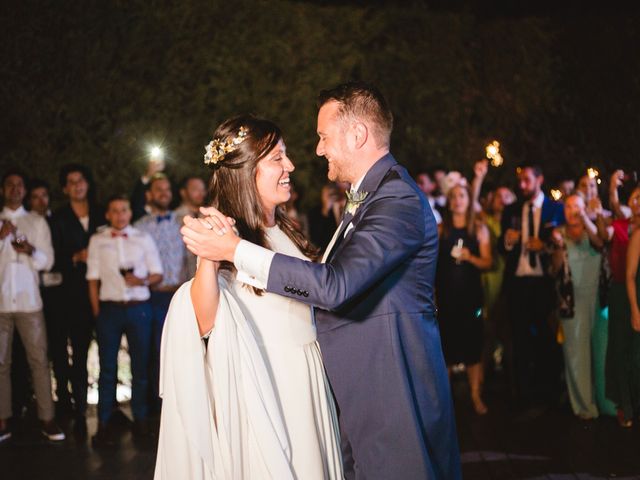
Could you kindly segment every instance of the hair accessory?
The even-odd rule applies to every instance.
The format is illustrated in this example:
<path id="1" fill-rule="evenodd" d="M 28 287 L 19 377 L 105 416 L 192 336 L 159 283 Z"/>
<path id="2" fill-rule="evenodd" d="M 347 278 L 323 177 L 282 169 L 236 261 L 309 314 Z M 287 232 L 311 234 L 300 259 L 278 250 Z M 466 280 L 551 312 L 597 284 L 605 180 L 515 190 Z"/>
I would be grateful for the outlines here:
<path id="1" fill-rule="evenodd" d="M 204 165 L 215 165 L 223 160 L 227 153 L 233 152 L 237 147 L 241 143 L 245 140 L 248 133 L 248 129 L 244 127 L 240 127 L 238 135 L 231 139 L 224 140 L 216 138 L 207 145 L 205 146 Z"/>

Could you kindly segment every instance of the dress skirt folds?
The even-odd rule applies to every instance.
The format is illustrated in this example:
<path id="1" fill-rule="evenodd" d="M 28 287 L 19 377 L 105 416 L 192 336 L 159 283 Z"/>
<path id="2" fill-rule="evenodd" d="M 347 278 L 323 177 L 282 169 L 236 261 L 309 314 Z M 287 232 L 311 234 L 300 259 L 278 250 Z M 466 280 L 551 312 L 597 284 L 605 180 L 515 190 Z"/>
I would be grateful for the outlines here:
<path id="1" fill-rule="evenodd" d="M 343 478 L 334 406 L 331 399 L 326 397 L 328 390 L 317 342 L 305 346 L 302 363 L 314 370 L 315 376 L 303 371 L 310 384 L 301 386 L 300 402 L 311 403 L 310 408 L 316 412 L 314 436 L 320 431 L 326 431 L 316 457 L 321 457 L 319 466 L 311 462 L 312 473 L 307 474 L 294 462 L 293 448 L 300 443 L 290 426 L 295 419 L 288 420 L 282 407 L 280 387 L 274 380 L 261 345 L 256 340 L 256 333 L 241 307 L 230 284 L 220 276 L 220 299 L 215 326 L 206 345 L 200 336 L 190 296 L 191 281 L 185 284 L 175 293 L 163 330 L 160 389 L 163 400 L 162 417 L 154 480 L 185 479 L 250 479 Z M 313 400 L 304 399 L 309 394 Z"/>

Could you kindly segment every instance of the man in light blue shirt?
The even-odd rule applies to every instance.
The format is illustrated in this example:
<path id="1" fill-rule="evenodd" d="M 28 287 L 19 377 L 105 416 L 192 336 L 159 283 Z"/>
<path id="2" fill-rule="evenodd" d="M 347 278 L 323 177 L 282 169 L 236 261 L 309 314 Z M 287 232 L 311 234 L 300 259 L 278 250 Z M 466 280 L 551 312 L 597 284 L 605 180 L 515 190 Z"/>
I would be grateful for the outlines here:
<path id="1" fill-rule="evenodd" d="M 151 302 L 153 313 L 153 339 L 150 366 L 150 406 L 152 412 L 159 410 L 160 402 L 158 388 L 159 377 L 160 347 L 162 330 L 171 299 L 179 286 L 187 280 L 187 252 L 180 233 L 180 224 L 174 211 L 168 210 L 172 197 L 171 185 L 167 176 L 161 173 L 157 173 L 148 181 L 146 193 L 146 201 L 152 211 L 140 219 L 135 223 L 135 227 L 149 234 L 155 242 L 161 258 L 164 273 L 162 282 L 151 289 Z"/>

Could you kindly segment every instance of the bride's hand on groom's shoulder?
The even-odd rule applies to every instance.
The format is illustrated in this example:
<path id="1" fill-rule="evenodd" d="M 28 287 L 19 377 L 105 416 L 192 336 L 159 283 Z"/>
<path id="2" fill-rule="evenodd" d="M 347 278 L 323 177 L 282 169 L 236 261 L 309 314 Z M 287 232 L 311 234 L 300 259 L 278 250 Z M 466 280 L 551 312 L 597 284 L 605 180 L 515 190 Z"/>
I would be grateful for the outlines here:
<path id="1" fill-rule="evenodd" d="M 184 225 L 181 229 L 183 240 L 188 250 L 200 257 L 215 261 L 219 261 L 226 260 L 232 262 L 235 253 L 235 249 L 240 240 L 234 229 L 235 221 L 225 216 L 215 208 L 209 207 L 207 208 L 201 208 L 201 213 L 206 216 L 199 218 L 194 218 L 186 216 L 184 219 Z"/>

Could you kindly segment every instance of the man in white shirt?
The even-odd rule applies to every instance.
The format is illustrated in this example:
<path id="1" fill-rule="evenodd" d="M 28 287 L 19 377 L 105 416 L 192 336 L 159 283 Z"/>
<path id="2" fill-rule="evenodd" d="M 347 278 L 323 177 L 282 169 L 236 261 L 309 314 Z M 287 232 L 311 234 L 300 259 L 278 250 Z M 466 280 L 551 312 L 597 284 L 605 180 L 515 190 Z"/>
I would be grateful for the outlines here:
<path id="1" fill-rule="evenodd" d="M 4 175 L 2 182 L 2 193 L 4 200 L 4 207 L 0 215 L 0 419 L 0 442 L 7 440 L 12 436 L 7 421 L 12 415 L 10 372 L 14 329 L 17 329 L 26 351 L 33 380 L 33 385 L 36 396 L 38 416 L 42 423 L 42 432 L 49 440 L 56 441 L 64 440 L 65 435 L 54 421 L 54 406 L 51 391 L 51 383 L 47 353 L 47 339 L 40 292 L 38 271 L 50 269 L 54 259 L 50 231 L 45 219 L 34 213 L 27 212 L 22 205 L 26 194 L 26 180 L 24 175 L 17 171 L 10 171 Z"/>
<path id="2" fill-rule="evenodd" d="M 125 196 L 114 196 L 108 201 L 106 217 L 111 226 L 91 236 L 88 249 L 86 278 L 89 282 L 89 296 L 93 313 L 96 318 L 96 330 L 99 349 L 100 365 L 98 417 L 99 421 L 98 432 L 93 440 L 95 446 L 107 446 L 116 443 L 116 438 L 108 424 L 115 405 L 117 378 L 117 358 L 122 334 L 126 332 L 131 360 L 132 380 L 132 392 L 131 405 L 134 418 L 134 434 L 144 436 L 148 434 L 147 418 L 148 410 L 147 398 L 149 361 L 152 330 L 152 316 L 149 287 L 161 282 L 163 269 L 156 245 L 148 234 L 130 226 L 132 214 L 129 201 Z"/>
<path id="3" fill-rule="evenodd" d="M 442 216 L 436 208 L 436 199 L 432 195 L 436 188 L 436 184 L 432 180 L 429 174 L 425 171 L 421 171 L 416 175 L 415 180 L 418 186 L 426 196 L 430 204 L 434 216 L 438 225 L 442 224 Z"/>

